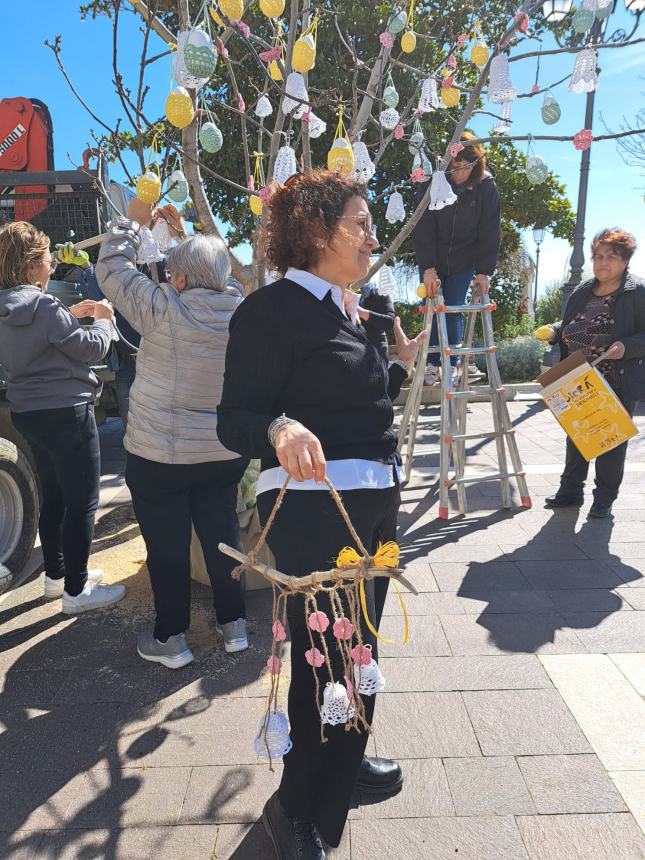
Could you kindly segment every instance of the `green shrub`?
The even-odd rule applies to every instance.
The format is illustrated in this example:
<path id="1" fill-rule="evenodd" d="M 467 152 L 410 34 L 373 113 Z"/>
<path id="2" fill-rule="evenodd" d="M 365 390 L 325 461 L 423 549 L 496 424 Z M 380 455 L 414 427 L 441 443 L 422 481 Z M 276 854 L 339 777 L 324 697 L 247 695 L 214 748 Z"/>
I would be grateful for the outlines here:
<path id="1" fill-rule="evenodd" d="M 536 326 L 539 326 L 559 321 L 562 317 L 562 285 L 553 282 L 547 289 L 544 295 L 538 299 L 536 307 Z"/>
<path id="2" fill-rule="evenodd" d="M 421 332 L 425 318 L 423 314 L 419 313 L 420 303 L 410 304 L 398 303 L 397 301 L 394 306 L 396 315 L 400 317 L 402 329 L 409 338 L 413 338 Z M 394 343 L 393 335 L 390 333 L 388 338 L 390 343 Z"/>
<path id="3" fill-rule="evenodd" d="M 542 358 L 547 345 L 530 336 L 521 336 L 511 340 L 506 340 L 498 342 L 496 357 L 502 380 L 506 383 L 515 382 L 527 382 L 535 380 L 541 371 Z M 476 364 L 480 370 L 486 371 L 485 356 L 476 356 Z"/>

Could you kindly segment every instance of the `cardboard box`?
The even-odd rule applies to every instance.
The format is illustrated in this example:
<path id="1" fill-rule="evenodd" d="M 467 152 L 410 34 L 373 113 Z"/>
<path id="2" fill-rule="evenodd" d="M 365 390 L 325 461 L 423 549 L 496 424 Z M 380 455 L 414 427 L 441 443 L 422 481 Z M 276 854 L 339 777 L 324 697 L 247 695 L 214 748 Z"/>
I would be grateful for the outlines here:
<path id="1" fill-rule="evenodd" d="M 600 372 L 589 364 L 579 350 L 540 375 L 537 379 L 543 388 L 541 396 L 567 434 L 587 461 L 611 450 L 636 435 L 638 431 L 624 407 Z"/>

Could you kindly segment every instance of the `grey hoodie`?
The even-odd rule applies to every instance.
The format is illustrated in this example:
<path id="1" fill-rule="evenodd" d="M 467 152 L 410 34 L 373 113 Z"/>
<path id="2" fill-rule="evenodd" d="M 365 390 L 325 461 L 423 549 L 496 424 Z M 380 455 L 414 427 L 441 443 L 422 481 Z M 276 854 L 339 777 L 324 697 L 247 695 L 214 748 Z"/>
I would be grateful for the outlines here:
<path id="1" fill-rule="evenodd" d="M 107 320 L 95 321 L 90 330 L 85 330 L 59 300 L 34 286 L 25 285 L 0 290 L 0 359 L 8 384 L 8 399 L 12 411 L 17 413 L 29 411 L 70 407 L 93 401 L 100 395 L 101 382 L 87 364 L 100 362 L 110 347 L 111 327 Z"/>

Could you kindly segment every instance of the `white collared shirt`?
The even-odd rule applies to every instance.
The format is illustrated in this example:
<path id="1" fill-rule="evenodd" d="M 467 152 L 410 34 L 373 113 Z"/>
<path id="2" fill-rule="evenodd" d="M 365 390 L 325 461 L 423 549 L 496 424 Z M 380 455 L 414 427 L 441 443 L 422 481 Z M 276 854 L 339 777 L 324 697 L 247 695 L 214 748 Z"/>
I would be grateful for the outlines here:
<path id="1" fill-rule="evenodd" d="M 327 476 L 337 490 L 342 491 L 358 489 L 386 489 L 395 486 L 395 468 L 399 484 L 403 479 L 403 471 L 400 466 L 390 465 L 380 462 L 361 459 L 342 459 L 327 462 Z M 301 286 L 321 301 L 330 291 L 334 304 L 357 325 L 358 317 L 356 310 L 360 296 L 356 295 L 356 300 L 348 315 L 346 304 L 344 307 L 342 289 L 309 272 L 290 267 L 286 272 L 285 277 Z M 282 487 L 287 477 L 286 472 L 281 466 L 261 471 L 256 488 L 256 495 Z M 328 490 L 326 483 L 318 484 L 312 479 L 302 482 L 290 481 L 289 490 Z"/>

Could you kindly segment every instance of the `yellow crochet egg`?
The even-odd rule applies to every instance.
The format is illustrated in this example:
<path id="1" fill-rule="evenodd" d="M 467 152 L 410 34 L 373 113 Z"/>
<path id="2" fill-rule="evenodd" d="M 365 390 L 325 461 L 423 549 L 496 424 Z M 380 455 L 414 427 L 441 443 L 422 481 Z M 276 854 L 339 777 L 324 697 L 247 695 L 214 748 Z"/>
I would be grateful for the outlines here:
<path id="1" fill-rule="evenodd" d="M 310 34 L 298 38 L 295 43 L 292 56 L 292 68 L 296 71 L 304 74 L 309 71 L 314 67 L 316 56 L 316 50 L 313 36 Z"/>
<path id="2" fill-rule="evenodd" d="M 404 53 L 411 53 L 415 50 L 417 42 L 417 38 L 414 32 L 410 31 L 406 31 L 401 38 L 401 48 Z"/>
<path id="3" fill-rule="evenodd" d="M 254 215 L 258 217 L 262 215 L 263 209 L 263 205 L 262 201 L 258 195 L 251 195 L 250 197 L 249 204 L 251 211 Z"/>
<path id="4" fill-rule="evenodd" d="M 480 68 L 486 65 L 489 55 L 488 49 L 485 43 L 479 40 L 473 47 L 471 51 L 470 58 L 473 63 Z"/>
<path id="5" fill-rule="evenodd" d="M 422 282 L 417 289 L 417 296 L 422 299 L 425 299 L 427 296 L 427 289 L 426 287 Z"/>
<path id="6" fill-rule="evenodd" d="M 223 15 L 227 17 L 231 21 L 238 21 L 242 19 L 244 8 L 244 4 L 243 0 L 219 0 L 219 7 Z"/>
<path id="7" fill-rule="evenodd" d="M 441 99 L 445 107 L 450 108 L 458 105 L 460 98 L 460 90 L 455 87 L 441 87 Z"/>
<path id="8" fill-rule="evenodd" d="M 158 175 L 151 171 L 148 171 L 140 176 L 136 185 L 136 195 L 139 200 L 146 204 L 151 205 L 155 204 L 159 199 L 161 195 L 161 182 Z"/>
<path id="9" fill-rule="evenodd" d="M 279 66 L 277 61 L 271 61 L 268 66 L 268 71 L 271 78 L 275 81 L 282 81 L 283 79 L 282 73 Z"/>
<path id="10" fill-rule="evenodd" d="M 166 117 L 171 124 L 178 128 L 183 128 L 189 126 L 194 117 L 194 110 L 192 101 L 186 89 L 177 86 L 176 90 L 170 93 L 167 98 L 165 108 Z"/>
<path id="11" fill-rule="evenodd" d="M 345 175 L 350 174 L 354 168 L 354 155 L 352 147 L 348 140 L 344 138 L 338 138 L 333 144 L 328 154 L 327 163 L 329 170 L 335 172 Z"/>
<path id="12" fill-rule="evenodd" d="M 260 9 L 265 16 L 272 19 L 278 18 L 283 13 L 285 6 L 285 0 L 260 0 Z"/>

